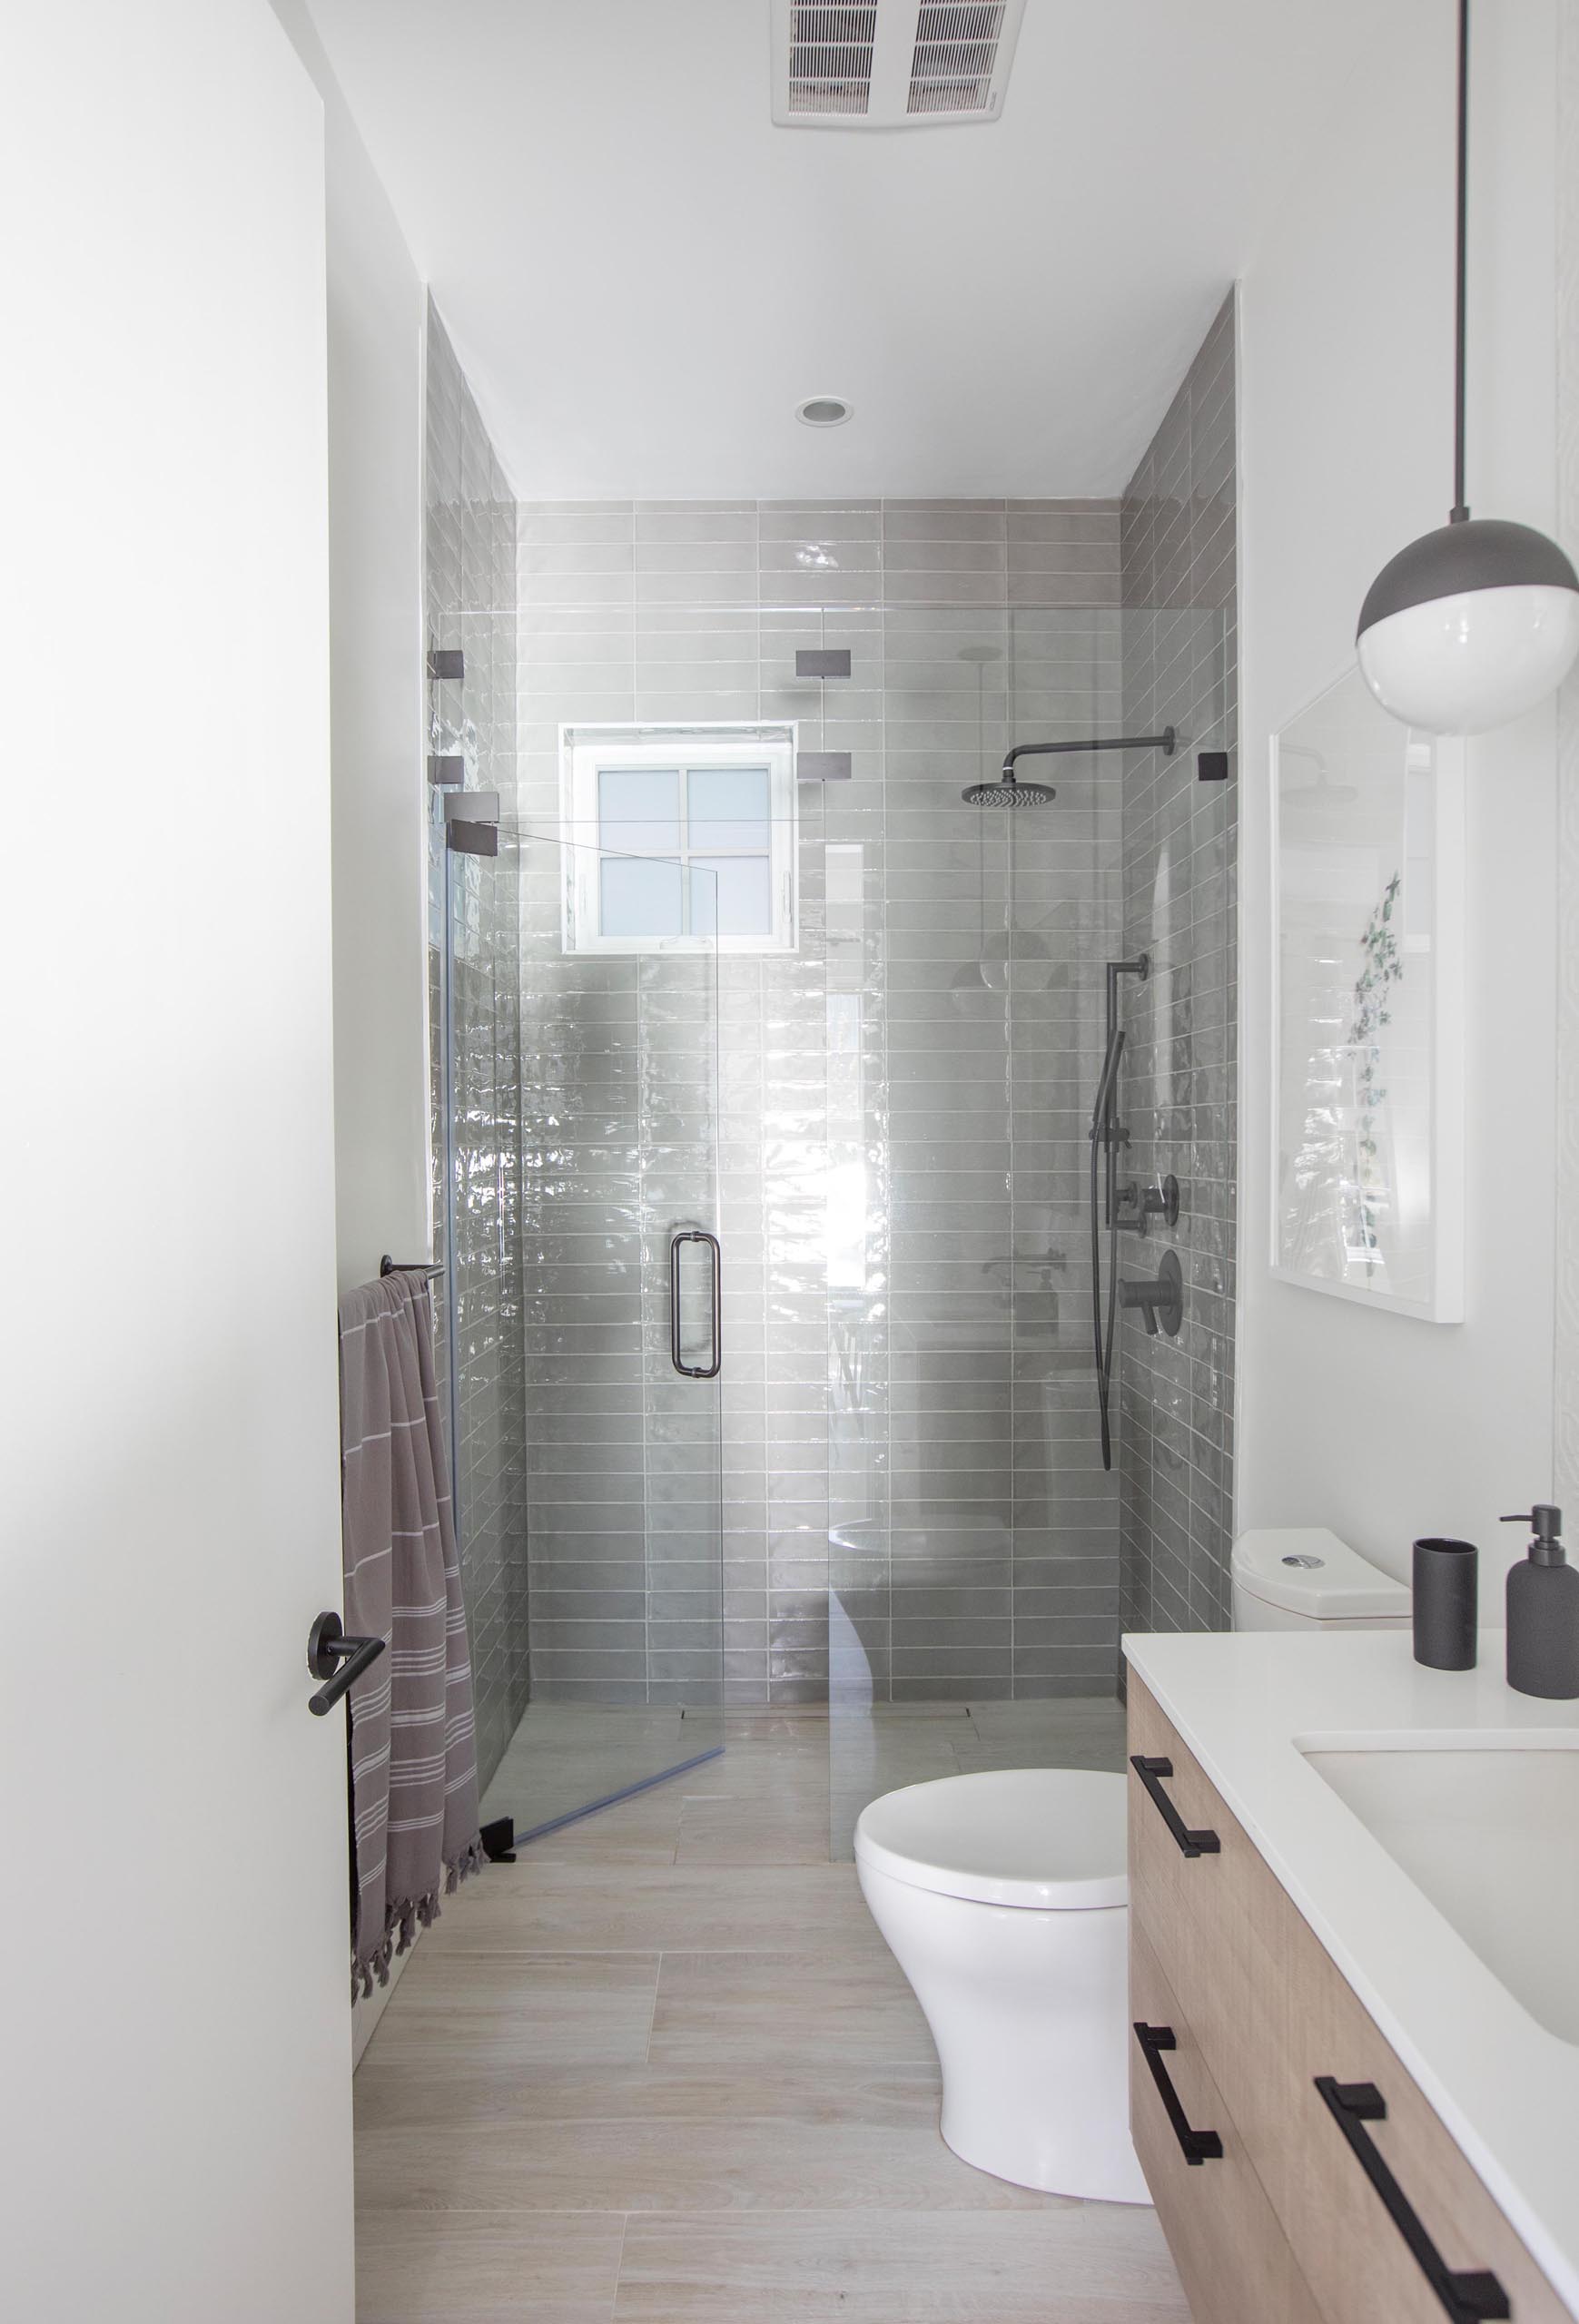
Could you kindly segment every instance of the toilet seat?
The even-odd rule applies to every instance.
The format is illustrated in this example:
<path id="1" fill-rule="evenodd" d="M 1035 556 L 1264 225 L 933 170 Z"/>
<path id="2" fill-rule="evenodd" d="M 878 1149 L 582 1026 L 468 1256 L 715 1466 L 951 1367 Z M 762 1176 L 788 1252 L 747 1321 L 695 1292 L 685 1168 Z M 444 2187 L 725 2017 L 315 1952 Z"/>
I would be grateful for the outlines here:
<path id="1" fill-rule="evenodd" d="M 1089 1911 L 1127 1905 L 1126 1778 L 1115 1773 L 1064 1769 L 1025 1769 L 987 1772 L 938 1779 L 890 1793 L 864 1808 L 856 1826 L 854 1846 L 858 1863 L 915 1888 L 976 1903 L 1051 1911 Z"/>

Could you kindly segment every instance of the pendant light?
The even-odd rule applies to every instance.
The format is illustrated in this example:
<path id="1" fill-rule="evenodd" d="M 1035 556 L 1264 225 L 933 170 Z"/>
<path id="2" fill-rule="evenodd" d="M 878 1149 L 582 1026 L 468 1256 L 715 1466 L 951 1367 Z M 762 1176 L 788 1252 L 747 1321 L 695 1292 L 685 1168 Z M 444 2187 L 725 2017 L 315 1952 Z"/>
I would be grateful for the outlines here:
<path id="1" fill-rule="evenodd" d="M 1556 688 L 1579 654 L 1579 576 L 1557 543 L 1530 527 L 1504 520 L 1471 517 L 1465 496 L 1467 169 L 1469 0 L 1460 0 L 1458 29 L 1455 500 L 1448 524 L 1413 541 L 1383 567 L 1364 600 L 1357 641 L 1361 673 L 1383 708 L 1408 725 L 1433 733 L 1467 734 L 1485 731 L 1521 715 Z"/>

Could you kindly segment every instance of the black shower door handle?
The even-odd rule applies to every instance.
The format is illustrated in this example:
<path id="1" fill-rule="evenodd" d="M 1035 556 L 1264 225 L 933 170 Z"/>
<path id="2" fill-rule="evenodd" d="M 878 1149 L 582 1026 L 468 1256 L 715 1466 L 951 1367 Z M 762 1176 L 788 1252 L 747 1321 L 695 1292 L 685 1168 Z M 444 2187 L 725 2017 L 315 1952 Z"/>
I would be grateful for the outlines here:
<path id="1" fill-rule="evenodd" d="M 718 1377 L 721 1368 L 721 1248 L 717 1237 L 705 1230 L 683 1229 L 673 1235 L 670 1256 L 671 1323 L 671 1360 L 674 1370 L 684 1378 L 707 1380 Z M 699 1243 L 708 1247 L 711 1259 L 711 1321 L 710 1362 L 705 1365 L 686 1364 L 682 1354 L 682 1246 Z"/>
<path id="2" fill-rule="evenodd" d="M 1173 1802 L 1162 1788 L 1162 1779 L 1171 1777 L 1174 1771 L 1169 1758 L 1133 1756 L 1130 1761 L 1183 1855 L 1191 1858 L 1220 1852 L 1220 1839 L 1215 1832 L 1205 1828 L 1192 1830 L 1187 1827 Z"/>
<path id="3" fill-rule="evenodd" d="M 1315 2077 L 1315 2085 L 1446 2315 L 1456 2324 L 1483 2324 L 1483 2320 L 1509 2319 L 1512 2311 L 1507 2293 L 1495 2274 L 1483 2270 L 1456 2270 L 1448 2267 L 1365 2126 L 1367 2122 L 1386 2120 L 1387 2108 L 1380 2090 L 1372 2083 L 1343 2083 L 1327 2075 Z"/>

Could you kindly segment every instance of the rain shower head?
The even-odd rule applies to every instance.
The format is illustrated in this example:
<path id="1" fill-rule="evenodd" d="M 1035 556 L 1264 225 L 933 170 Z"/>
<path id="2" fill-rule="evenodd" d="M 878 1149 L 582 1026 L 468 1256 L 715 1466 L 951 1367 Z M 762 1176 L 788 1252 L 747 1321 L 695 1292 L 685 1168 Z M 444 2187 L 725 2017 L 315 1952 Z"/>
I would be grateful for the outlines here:
<path id="1" fill-rule="evenodd" d="M 1177 746 L 1177 731 L 1169 725 L 1160 734 L 1142 736 L 1121 736 L 1014 745 L 1005 755 L 1001 780 L 995 783 L 982 783 L 966 789 L 962 795 L 965 803 L 1014 807 L 1050 804 L 1057 795 L 1051 786 L 1018 781 L 1013 763 L 1020 755 L 1084 753 L 1117 750 L 1157 748 L 1170 756 Z"/>
<path id="2" fill-rule="evenodd" d="M 1011 772 L 998 782 L 978 783 L 966 788 L 961 794 L 964 803 L 982 806 L 995 805 L 1011 809 L 1045 805 L 1054 801 L 1056 793 L 1052 787 L 1031 782 L 1021 782 Z"/>

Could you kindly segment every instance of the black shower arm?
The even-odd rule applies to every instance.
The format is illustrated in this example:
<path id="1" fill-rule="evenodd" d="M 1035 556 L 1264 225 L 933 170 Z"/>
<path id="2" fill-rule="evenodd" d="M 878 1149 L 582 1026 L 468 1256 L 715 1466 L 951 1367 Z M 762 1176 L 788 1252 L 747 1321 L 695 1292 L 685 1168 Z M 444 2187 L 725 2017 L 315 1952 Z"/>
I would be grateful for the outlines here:
<path id="1" fill-rule="evenodd" d="M 1021 755 L 1081 753 L 1114 750 L 1160 749 L 1166 756 L 1173 754 L 1177 742 L 1176 730 L 1170 726 L 1159 734 L 1090 739 L 1078 741 L 1023 743 L 1011 747 L 1002 763 L 1004 777 L 1012 781 L 1014 762 Z"/>

